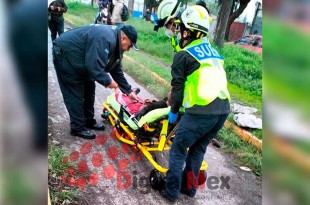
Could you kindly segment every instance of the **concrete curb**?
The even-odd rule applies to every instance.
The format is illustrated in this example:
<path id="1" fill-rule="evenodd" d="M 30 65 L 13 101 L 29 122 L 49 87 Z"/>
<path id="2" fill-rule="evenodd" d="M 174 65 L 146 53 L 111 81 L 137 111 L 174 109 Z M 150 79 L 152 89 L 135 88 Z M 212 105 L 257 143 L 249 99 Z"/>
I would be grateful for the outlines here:
<path id="1" fill-rule="evenodd" d="M 228 121 L 227 120 L 224 124 L 224 126 L 228 129 L 233 129 L 233 130 L 242 140 L 246 141 L 251 144 L 258 148 L 261 152 L 262 150 L 262 140 L 259 139 L 255 136 L 249 132 L 239 127 Z"/>

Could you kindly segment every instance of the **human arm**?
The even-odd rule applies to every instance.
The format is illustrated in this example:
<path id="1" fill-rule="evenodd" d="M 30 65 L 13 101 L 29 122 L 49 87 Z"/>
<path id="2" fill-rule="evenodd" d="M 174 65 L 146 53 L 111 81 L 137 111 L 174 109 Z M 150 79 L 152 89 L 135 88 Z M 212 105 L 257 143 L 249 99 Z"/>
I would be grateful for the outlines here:
<path id="1" fill-rule="evenodd" d="M 58 7 L 58 11 L 64 13 L 66 13 L 68 8 L 67 7 L 67 6 L 64 0 L 61 1 L 62 5 L 61 7 Z"/>
<path id="2" fill-rule="evenodd" d="M 112 75 L 113 80 L 115 80 L 118 84 L 123 93 L 127 94 L 127 95 L 131 93 L 132 91 L 131 87 L 126 79 L 122 70 L 122 67 L 121 62 L 118 62 L 116 66 L 110 72 L 111 77 Z"/>
<path id="3" fill-rule="evenodd" d="M 53 1 L 49 6 L 48 10 L 49 12 L 53 11 L 53 13 L 66 13 L 67 11 L 67 6 L 65 2 L 63 1 L 65 0 L 56 0 L 58 1 Z"/>
<path id="4" fill-rule="evenodd" d="M 182 105 L 184 93 L 184 86 L 186 79 L 186 60 L 185 53 L 183 53 L 187 51 L 182 51 L 184 52 L 179 52 L 174 55 L 174 58 L 173 63 L 171 67 L 171 73 L 172 77 L 171 84 L 171 97 L 169 103 L 171 106 L 171 112 L 173 113 L 177 113 Z"/>
<path id="5" fill-rule="evenodd" d="M 123 93 L 127 94 L 130 99 L 138 101 L 139 100 L 135 92 L 132 91 L 131 87 L 126 79 L 122 70 L 122 66 L 120 62 L 116 65 L 116 66 L 110 73 L 113 79 L 118 83 L 119 87 L 119 88 Z"/>

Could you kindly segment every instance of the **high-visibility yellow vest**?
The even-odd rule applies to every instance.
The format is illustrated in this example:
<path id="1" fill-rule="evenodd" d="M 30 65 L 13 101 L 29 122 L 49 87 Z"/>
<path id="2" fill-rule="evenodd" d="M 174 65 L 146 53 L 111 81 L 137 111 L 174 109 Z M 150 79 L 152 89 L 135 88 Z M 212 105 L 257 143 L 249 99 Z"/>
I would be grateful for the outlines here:
<path id="1" fill-rule="evenodd" d="M 200 67 L 195 71 L 191 75 L 187 76 L 187 79 L 185 83 L 183 105 L 185 108 L 189 108 L 195 105 L 207 105 L 217 98 L 230 100 L 230 96 L 227 88 L 227 84 L 226 73 L 223 67 L 224 63 L 223 58 L 210 44 L 206 38 L 204 38 L 195 40 L 183 49 L 181 49 L 186 51 L 192 56 L 200 63 Z"/>
<path id="2" fill-rule="evenodd" d="M 178 51 L 182 50 L 180 46 L 177 41 L 177 36 L 173 36 L 171 39 L 171 44 L 174 50 L 174 52 L 178 52 Z"/>

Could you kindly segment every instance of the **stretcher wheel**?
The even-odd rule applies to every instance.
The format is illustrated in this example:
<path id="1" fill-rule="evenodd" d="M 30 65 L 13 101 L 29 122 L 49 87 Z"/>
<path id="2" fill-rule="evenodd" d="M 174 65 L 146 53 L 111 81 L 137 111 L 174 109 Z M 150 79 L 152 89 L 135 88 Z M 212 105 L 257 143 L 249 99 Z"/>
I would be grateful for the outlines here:
<path id="1" fill-rule="evenodd" d="M 102 111 L 101 117 L 106 120 L 107 120 L 110 114 L 108 111 L 108 109 L 107 111 L 104 107 L 103 109 L 103 113 Z"/>
<path id="2" fill-rule="evenodd" d="M 156 190 L 160 190 L 164 188 L 165 183 L 165 179 L 164 178 L 158 170 L 154 169 L 150 172 L 150 176 L 149 176 L 151 187 Z"/>
<path id="3" fill-rule="evenodd" d="M 200 170 L 198 176 L 198 185 L 202 185 L 206 182 L 207 176 L 207 172 L 203 170 Z"/>

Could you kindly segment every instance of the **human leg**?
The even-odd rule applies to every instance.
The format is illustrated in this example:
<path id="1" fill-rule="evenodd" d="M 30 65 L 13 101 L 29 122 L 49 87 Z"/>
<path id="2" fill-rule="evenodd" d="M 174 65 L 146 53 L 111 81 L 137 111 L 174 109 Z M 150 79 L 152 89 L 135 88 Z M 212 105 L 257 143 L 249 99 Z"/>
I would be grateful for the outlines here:
<path id="1" fill-rule="evenodd" d="M 55 20 L 53 18 L 52 16 L 52 18 L 49 22 L 48 20 L 48 25 L 51 33 L 51 37 L 52 41 L 56 39 L 57 33 L 57 29 Z"/>
<path id="2" fill-rule="evenodd" d="M 59 53 L 57 51 L 58 48 L 54 46 L 53 51 L 53 57 L 54 65 L 56 72 L 61 91 L 63 96 L 64 102 L 68 111 L 70 118 L 71 134 L 89 139 L 95 138 L 95 135 L 87 130 L 85 127 L 83 108 L 84 102 L 83 103 L 84 93 L 84 86 L 81 80 L 78 75 L 74 70 L 68 60 Z"/>
<path id="3" fill-rule="evenodd" d="M 193 116 L 189 114 L 185 114 L 181 119 L 174 138 L 172 146 L 169 153 L 169 169 L 166 176 L 166 182 L 165 186 L 164 191 L 167 197 L 166 198 L 176 199 L 178 198 L 181 187 L 182 175 L 183 165 L 185 161 L 187 153 L 187 148 L 191 146 L 196 140 L 196 135 L 203 134 L 198 131 L 197 133 L 199 122 L 197 122 Z"/>
<path id="4" fill-rule="evenodd" d="M 64 20 L 63 16 L 59 16 L 58 18 L 57 16 L 57 28 L 58 36 L 60 36 L 64 31 Z"/>
<path id="5" fill-rule="evenodd" d="M 191 197 L 195 196 L 198 185 L 198 176 L 203 159 L 206 152 L 207 147 L 210 141 L 215 137 L 218 132 L 222 127 L 228 115 L 216 115 L 212 116 L 207 116 L 202 119 L 201 122 L 204 125 L 200 129 L 204 128 L 205 134 L 200 137 L 189 149 L 188 154 L 186 160 L 186 165 L 182 177 L 182 185 L 181 192 Z"/>
<path id="6" fill-rule="evenodd" d="M 103 124 L 101 123 L 97 123 L 95 119 L 94 118 L 94 110 L 95 92 L 95 82 L 93 81 L 85 81 L 84 84 L 84 109 L 85 123 L 87 128 L 99 130 L 104 130 L 105 128 Z"/>

